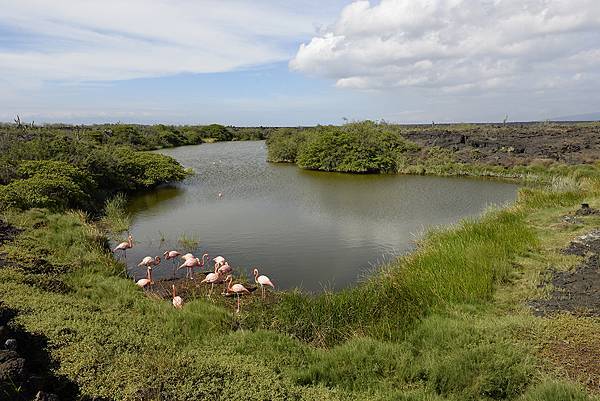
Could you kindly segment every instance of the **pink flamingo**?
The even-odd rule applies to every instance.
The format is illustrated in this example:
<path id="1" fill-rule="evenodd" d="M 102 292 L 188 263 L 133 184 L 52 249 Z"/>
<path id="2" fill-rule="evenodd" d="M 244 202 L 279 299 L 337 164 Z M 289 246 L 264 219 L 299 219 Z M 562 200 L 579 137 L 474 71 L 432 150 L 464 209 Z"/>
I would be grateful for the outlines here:
<path id="1" fill-rule="evenodd" d="M 195 256 L 191 253 L 186 253 L 186 254 L 181 256 L 181 259 L 186 260 L 191 258 L 195 258 Z"/>
<path id="2" fill-rule="evenodd" d="M 231 294 L 232 293 L 236 295 L 237 297 L 237 306 L 236 313 L 240 313 L 240 295 L 243 294 L 251 294 L 251 292 L 241 284 L 232 284 L 233 279 L 232 275 L 228 275 L 226 278 L 225 282 L 227 283 L 227 294 Z"/>
<path id="3" fill-rule="evenodd" d="M 174 307 L 178 309 L 182 309 L 183 305 L 183 299 L 179 296 L 176 295 L 176 292 L 175 285 L 172 285 L 172 295 L 173 297 L 172 302 Z"/>
<path id="4" fill-rule="evenodd" d="M 155 256 L 153 259 L 151 256 L 146 256 L 146 257 L 142 259 L 142 261 L 137 265 L 140 266 L 146 266 L 148 267 L 160 265 L 161 259 L 159 256 Z"/>
<path id="5" fill-rule="evenodd" d="M 268 277 L 264 275 L 259 276 L 259 272 L 257 268 L 254 268 L 253 272 L 254 276 L 254 279 L 255 283 L 259 284 L 261 288 L 262 296 L 263 300 L 265 297 L 265 290 L 264 286 L 269 286 L 273 288 L 274 290 L 274 285 Z"/>
<path id="6" fill-rule="evenodd" d="M 221 256 L 216 256 L 218 257 L 213 258 L 213 262 L 214 261 L 216 265 L 220 266 L 224 264 L 226 260 L 225 259 L 225 258 Z"/>
<path id="7" fill-rule="evenodd" d="M 118 251 L 119 250 L 123 251 L 124 256 L 126 263 L 127 261 L 126 253 L 127 249 L 131 249 L 133 246 L 133 238 L 131 234 L 128 235 L 128 239 L 126 242 L 122 242 L 115 247 L 113 251 L 114 252 Z"/>
<path id="8" fill-rule="evenodd" d="M 214 284 L 218 283 L 222 281 L 222 277 L 221 276 L 218 272 L 218 270 L 217 266 L 215 266 L 214 273 L 210 273 L 201 281 L 201 285 L 203 283 L 211 284 L 211 288 L 209 292 L 208 297 L 210 297 L 212 293 L 214 286 Z"/>
<path id="9" fill-rule="evenodd" d="M 218 268 L 218 272 L 224 276 L 230 274 L 233 270 L 231 266 L 225 260 L 224 264 L 219 267 Z"/>
<path id="10" fill-rule="evenodd" d="M 200 266 L 200 267 L 204 266 L 205 260 L 205 258 L 208 258 L 208 254 L 204 253 L 202 257 L 202 260 L 201 260 L 197 258 L 190 258 L 186 259 L 182 265 L 177 268 L 177 270 L 182 269 L 180 268 L 186 267 L 187 269 L 186 278 L 194 279 L 193 272 L 194 265 L 195 266 Z"/>
<path id="11" fill-rule="evenodd" d="M 175 276 L 176 266 L 175 258 L 176 258 L 181 255 L 178 251 L 171 250 L 173 251 L 165 251 L 163 255 L 163 257 L 167 260 L 172 260 L 173 270 L 173 275 L 172 273 L 173 278 Z"/>
<path id="12" fill-rule="evenodd" d="M 143 279 L 138 280 L 136 283 L 139 287 L 144 288 L 149 285 L 151 286 L 153 284 L 152 277 L 152 268 L 149 266 L 148 265 L 147 272 L 147 277 Z M 134 277 L 134 281 L 135 283 L 135 279 Z"/>
<path id="13" fill-rule="evenodd" d="M 185 262 L 176 269 L 178 270 L 184 267 L 186 267 L 187 271 L 186 274 L 186 278 L 194 279 L 193 278 L 193 267 L 200 264 L 200 260 L 197 258 L 190 258 L 183 261 Z"/>
<path id="14" fill-rule="evenodd" d="M 208 253 L 204 253 L 202 256 L 202 257 L 198 266 L 202 268 L 209 259 L 209 255 Z"/>

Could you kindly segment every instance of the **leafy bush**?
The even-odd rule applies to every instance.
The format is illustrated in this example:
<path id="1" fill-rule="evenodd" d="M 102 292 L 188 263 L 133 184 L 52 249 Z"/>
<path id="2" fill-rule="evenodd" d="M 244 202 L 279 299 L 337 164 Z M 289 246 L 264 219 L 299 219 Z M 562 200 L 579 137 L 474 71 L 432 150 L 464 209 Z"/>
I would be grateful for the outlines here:
<path id="1" fill-rule="evenodd" d="M 396 172 L 404 153 L 418 151 L 418 146 L 402 137 L 399 133 L 393 130 L 387 125 L 367 121 L 363 122 L 348 124 L 341 127 L 333 126 L 321 126 L 302 132 L 279 131 L 271 135 L 267 142 L 270 161 L 296 162 L 301 168 L 330 171 L 361 173 Z"/>
<path id="2" fill-rule="evenodd" d="M 213 139 L 219 141 L 228 141 L 232 139 L 232 135 L 227 128 L 219 124 L 212 124 L 201 128 L 201 132 L 202 136 Z"/>
<path id="3" fill-rule="evenodd" d="M 89 193 L 95 189 L 95 183 L 88 174 L 65 162 L 45 160 L 43 161 L 23 161 L 18 168 L 18 173 L 21 178 L 13 181 L 7 185 L 0 187 L 0 208 L 12 207 L 20 209 L 25 209 L 37 207 L 41 208 L 60 209 L 70 207 L 75 207 L 89 203 L 90 199 Z"/>
<path id="4" fill-rule="evenodd" d="M 268 150 L 268 161 L 275 162 L 284 162 L 295 163 L 300 145 L 305 139 L 305 135 L 300 132 L 299 132 L 286 129 L 277 131 L 270 135 L 266 142 Z"/>
<path id="5" fill-rule="evenodd" d="M 104 131 L 93 130 L 94 135 L 73 131 L 47 129 L 37 130 L 30 138 L 12 137 L 11 141 L 1 143 L 5 150 L 0 159 L 3 163 L 3 167 L 0 171 L 0 183 L 6 184 L 1 191 L 0 202 L 2 207 L 14 207 L 24 209 L 32 207 L 45 207 L 53 209 L 70 208 L 81 208 L 89 210 L 101 207 L 107 197 L 118 192 L 129 192 L 153 187 L 165 182 L 180 180 L 186 175 L 182 166 L 170 157 L 151 153 L 139 153 L 130 145 L 115 145 L 115 143 L 130 140 L 134 143 L 139 143 L 140 136 L 136 126 L 120 126 L 114 131 L 108 128 Z M 168 140 L 184 141 L 186 137 L 173 134 Z"/>

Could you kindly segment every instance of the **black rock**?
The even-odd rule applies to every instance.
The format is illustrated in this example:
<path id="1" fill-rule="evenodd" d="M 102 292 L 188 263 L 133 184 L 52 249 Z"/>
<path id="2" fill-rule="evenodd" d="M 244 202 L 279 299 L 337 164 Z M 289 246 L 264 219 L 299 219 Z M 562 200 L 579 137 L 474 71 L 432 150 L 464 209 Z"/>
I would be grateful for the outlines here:
<path id="1" fill-rule="evenodd" d="M 6 382 L 21 383 L 26 379 L 27 375 L 27 371 L 25 365 L 25 359 L 18 357 L 16 358 L 10 359 L 0 365 L 0 382 Z"/>
<path id="2" fill-rule="evenodd" d="M 59 397 L 56 395 L 51 393 L 47 393 L 42 391 L 38 391 L 34 400 L 32 401 L 59 401 Z"/>
<path id="3" fill-rule="evenodd" d="M 5 349 L 16 351 L 17 349 L 17 340 L 13 338 L 10 338 L 6 340 L 4 346 L 5 344 Z"/>

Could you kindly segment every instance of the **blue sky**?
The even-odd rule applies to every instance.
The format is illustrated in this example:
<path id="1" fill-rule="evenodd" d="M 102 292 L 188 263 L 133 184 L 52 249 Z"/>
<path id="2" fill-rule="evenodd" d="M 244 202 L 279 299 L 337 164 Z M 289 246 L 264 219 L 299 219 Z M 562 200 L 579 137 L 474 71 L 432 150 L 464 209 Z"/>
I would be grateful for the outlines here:
<path id="1" fill-rule="evenodd" d="M 505 0 L 501 1 L 435 0 L 328 1 L 304 0 L 274 1 L 108 0 L 48 1 L 36 0 L 4 0 L 0 24 L 0 121 L 11 121 L 16 113 L 27 121 L 84 123 L 115 122 L 194 124 L 219 123 L 237 125 L 305 125 L 341 123 L 343 119 L 383 119 L 394 122 L 469 121 L 501 121 L 507 113 L 510 120 L 542 120 L 549 117 L 600 111 L 600 3 L 590 0 Z"/>

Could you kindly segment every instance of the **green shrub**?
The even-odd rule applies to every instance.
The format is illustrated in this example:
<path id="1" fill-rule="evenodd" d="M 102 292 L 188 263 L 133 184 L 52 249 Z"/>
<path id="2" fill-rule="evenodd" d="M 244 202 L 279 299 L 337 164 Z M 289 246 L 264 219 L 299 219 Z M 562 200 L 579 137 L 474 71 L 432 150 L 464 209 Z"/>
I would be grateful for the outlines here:
<path id="1" fill-rule="evenodd" d="M 348 124 L 341 127 L 335 126 L 321 126 L 304 131 L 278 131 L 269 136 L 267 143 L 270 161 L 296 162 L 300 168 L 330 171 L 361 173 L 397 172 L 399 164 L 403 163 L 401 155 L 418 150 L 418 146 L 402 137 L 398 132 L 383 124 L 379 124 L 369 121 Z"/>
<path id="2" fill-rule="evenodd" d="M 201 133 L 202 137 L 210 138 L 219 141 L 227 141 L 232 139 L 232 135 L 227 128 L 219 124 L 212 124 L 201 128 Z"/>
<path id="3" fill-rule="evenodd" d="M 5 208 L 9 207 L 21 209 L 38 208 L 61 209 L 80 206 L 88 204 L 91 199 L 89 195 L 95 190 L 95 183 L 88 174 L 65 162 L 48 160 L 42 161 L 22 161 L 17 172 L 21 178 L 13 181 L 7 185 L 0 186 L 0 207 Z"/>
<path id="4" fill-rule="evenodd" d="M 282 162 L 295 163 L 300 145 L 305 139 L 305 135 L 301 132 L 286 129 L 273 132 L 266 141 L 268 153 L 267 157 L 268 161 L 275 162 Z"/>

